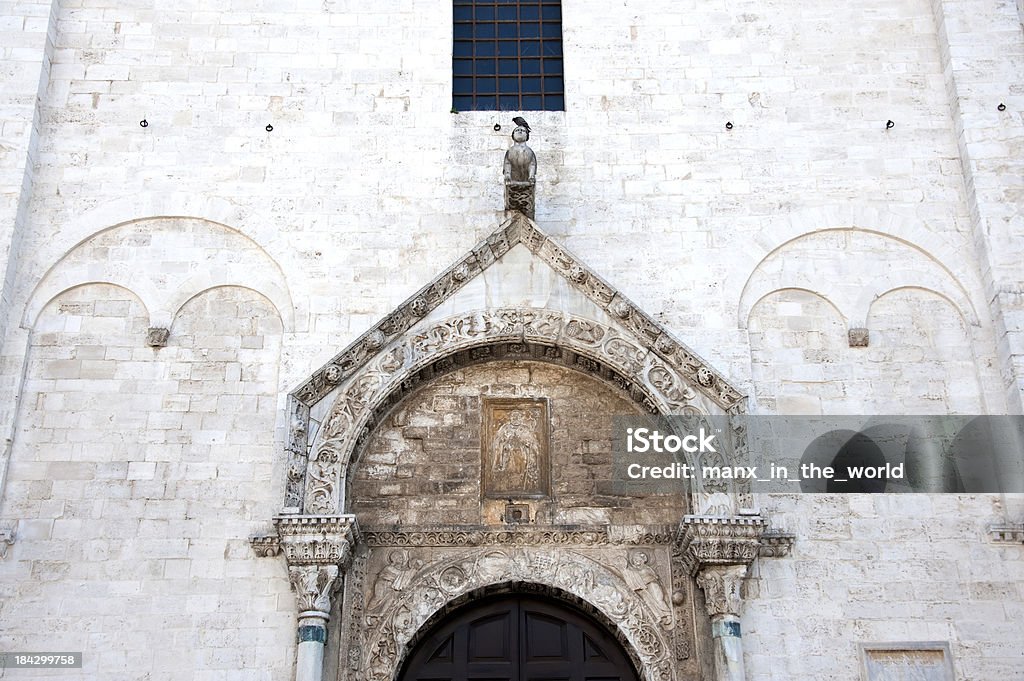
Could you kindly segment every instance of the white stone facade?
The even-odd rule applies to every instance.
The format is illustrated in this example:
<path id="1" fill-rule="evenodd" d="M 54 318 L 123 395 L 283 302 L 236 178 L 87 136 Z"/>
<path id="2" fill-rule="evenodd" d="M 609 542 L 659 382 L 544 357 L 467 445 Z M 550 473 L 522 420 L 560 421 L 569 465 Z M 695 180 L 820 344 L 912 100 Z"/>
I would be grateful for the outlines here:
<path id="1" fill-rule="evenodd" d="M 241 679 L 287 681 L 296 677 L 296 601 L 283 560 L 255 556 L 249 538 L 269 531 L 286 495 L 291 391 L 504 223 L 500 166 L 512 127 L 510 112 L 451 112 L 451 3 L 421 0 L 256 0 L 244 1 L 0 0 L 0 428 L 0 525 L 14 529 L 0 564 L 0 650 L 83 650 L 83 670 L 51 672 L 53 678 Z M 1024 6 L 995 0 L 908 0 L 826 3 L 563 0 L 566 112 L 526 112 L 538 161 L 536 225 L 743 392 L 747 412 L 768 414 L 1022 414 L 1024 395 Z M 744 582 L 742 616 L 746 679 L 862 679 L 860 644 L 945 642 L 957 680 L 1024 679 L 1024 543 L 1012 530 L 1000 541 L 988 528 L 1024 523 L 1024 500 L 1011 495 L 775 496 L 755 500 L 775 530 L 796 536 L 789 556 L 757 559 Z M 604 311 L 570 296 L 520 249 L 434 315 L 438 318 L 513 305 L 571 313 L 610 325 Z M 327 673 L 349 678 L 329 638 Z M 165 345 L 146 343 L 149 329 L 169 329 Z M 866 348 L 850 342 L 850 329 L 868 329 Z"/>

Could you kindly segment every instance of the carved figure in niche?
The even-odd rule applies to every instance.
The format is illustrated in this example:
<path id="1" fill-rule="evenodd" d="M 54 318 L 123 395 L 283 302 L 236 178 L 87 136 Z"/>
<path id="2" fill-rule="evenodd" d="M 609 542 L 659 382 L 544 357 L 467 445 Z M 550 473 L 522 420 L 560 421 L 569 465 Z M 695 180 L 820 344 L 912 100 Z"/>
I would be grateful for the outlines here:
<path id="1" fill-rule="evenodd" d="M 517 410 L 510 413 L 509 420 L 499 427 L 494 443 L 495 457 L 493 470 L 511 487 L 530 488 L 537 484 L 539 476 L 539 464 L 540 446 L 536 433 L 536 421 L 521 411 Z"/>
<path id="2" fill-rule="evenodd" d="M 414 571 L 421 565 L 421 561 L 411 561 L 408 552 L 403 549 L 392 550 L 388 555 L 386 564 L 381 570 L 373 585 L 372 594 L 366 609 L 371 611 L 377 609 L 391 592 L 397 592 L 403 590 L 411 581 Z"/>
<path id="3" fill-rule="evenodd" d="M 529 130 L 522 126 L 517 126 L 512 133 L 513 145 L 507 151 L 504 159 L 503 170 L 505 185 L 505 210 L 518 210 L 530 218 L 534 218 L 534 204 L 535 182 L 537 161 L 535 153 L 526 143 L 529 139 Z"/>
<path id="4" fill-rule="evenodd" d="M 666 627 L 670 627 L 672 622 L 671 609 L 659 577 L 650 564 L 650 556 L 647 551 L 640 550 L 629 553 L 628 564 L 624 577 L 629 587 L 641 597 L 652 609 L 661 624 Z"/>
<path id="5" fill-rule="evenodd" d="M 549 483 L 546 401 L 533 399 L 484 400 L 483 461 L 483 496 L 530 497 L 546 496 Z"/>

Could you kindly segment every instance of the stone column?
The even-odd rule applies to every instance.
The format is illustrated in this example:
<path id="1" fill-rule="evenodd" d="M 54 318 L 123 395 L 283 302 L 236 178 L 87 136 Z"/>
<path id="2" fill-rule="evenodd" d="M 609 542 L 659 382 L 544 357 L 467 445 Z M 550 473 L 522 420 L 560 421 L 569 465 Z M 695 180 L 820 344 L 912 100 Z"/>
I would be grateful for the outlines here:
<path id="1" fill-rule="evenodd" d="M 704 594 L 712 630 L 715 681 L 745 681 L 740 614 L 741 599 L 740 588 L 749 566 L 758 555 L 760 548 L 760 540 L 768 523 L 760 516 L 685 516 L 681 524 L 677 540 L 683 558 Z"/>
<path id="2" fill-rule="evenodd" d="M 698 584 L 705 594 L 705 600 L 710 617 L 714 647 L 714 657 L 715 679 L 719 681 L 745 681 L 742 642 L 742 634 L 739 613 L 741 600 L 740 587 L 747 570 L 747 565 L 723 565 L 706 567 L 698 572 L 696 578 Z"/>
<path id="3" fill-rule="evenodd" d="M 297 639 L 298 643 L 295 681 L 323 681 L 323 661 L 333 596 L 341 589 L 345 572 L 351 561 L 352 550 L 358 541 L 358 531 L 354 515 L 309 516 L 305 515 L 275 517 L 276 536 L 253 538 L 253 546 L 260 555 L 274 555 L 283 553 L 287 562 L 290 582 L 295 592 L 298 612 Z"/>

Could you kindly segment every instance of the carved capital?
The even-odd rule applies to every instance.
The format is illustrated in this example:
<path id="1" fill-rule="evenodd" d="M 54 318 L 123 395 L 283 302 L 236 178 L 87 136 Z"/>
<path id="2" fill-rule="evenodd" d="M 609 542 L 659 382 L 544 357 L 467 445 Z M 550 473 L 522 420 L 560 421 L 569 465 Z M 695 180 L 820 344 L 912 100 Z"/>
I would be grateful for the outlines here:
<path id="1" fill-rule="evenodd" d="M 712 516 L 688 515 L 683 518 L 677 537 L 681 557 L 693 574 L 709 566 L 749 565 L 758 555 L 767 522 L 763 516 Z"/>
<path id="2" fill-rule="evenodd" d="M 337 515 L 323 516 L 295 515 L 293 516 L 279 516 L 274 520 L 281 550 L 290 566 L 309 565 L 334 565 L 345 571 L 351 560 L 352 550 L 359 540 L 359 532 L 354 515 Z"/>
<path id="3" fill-rule="evenodd" d="M 276 535 L 258 536 L 250 540 L 256 555 L 267 557 L 283 554 L 287 562 L 290 581 L 296 593 L 300 613 L 317 612 L 325 619 L 330 610 L 332 593 L 340 586 L 340 579 L 351 563 L 353 549 L 359 541 L 359 532 L 354 515 L 311 516 L 307 515 L 282 515 L 274 519 Z"/>
<path id="4" fill-rule="evenodd" d="M 697 574 L 696 581 L 704 593 L 708 614 L 712 617 L 724 615 L 738 616 L 742 600 L 741 593 L 741 584 L 747 570 L 747 565 L 717 565 L 703 568 Z"/>
<path id="5" fill-rule="evenodd" d="M 340 571 L 338 565 L 289 565 L 289 580 L 296 594 L 298 609 L 300 613 L 316 612 L 322 614 L 323 619 L 327 619 L 327 615 L 331 609 L 331 596 L 340 585 L 339 575 Z"/>

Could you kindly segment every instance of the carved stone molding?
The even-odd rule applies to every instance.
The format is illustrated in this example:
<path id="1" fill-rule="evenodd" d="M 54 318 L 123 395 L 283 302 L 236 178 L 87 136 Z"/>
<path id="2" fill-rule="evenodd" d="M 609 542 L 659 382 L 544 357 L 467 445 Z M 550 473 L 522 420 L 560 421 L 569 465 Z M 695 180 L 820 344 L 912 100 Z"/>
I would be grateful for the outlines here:
<path id="1" fill-rule="evenodd" d="M 17 521 L 11 521 L 0 524 L 0 559 L 5 558 L 9 547 L 15 543 L 17 531 Z"/>
<path id="2" fill-rule="evenodd" d="M 702 568 L 697 574 L 696 579 L 705 596 L 705 601 L 708 613 L 712 618 L 723 615 L 738 615 L 742 601 L 741 590 L 742 581 L 748 568 L 746 564 L 737 565 L 714 565 Z"/>
<path id="3" fill-rule="evenodd" d="M 684 517 L 679 529 L 677 540 L 682 558 L 693 574 L 707 566 L 724 565 L 748 565 L 758 556 L 761 546 L 760 540 L 767 525 L 766 519 L 761 516 L 703 516 L 689 515 Z"/>
<path id="4" fill-rule="evenodd" d="M 795 540 L 796 535 L 770 530 L 761 535 L 760 542 L 759 557 L 785 557 L 789 555 L 793 544 Z"/>
<path id="5" fill-rule="evenodd" d="M 668 545 L 674 540 L 674 527 L 662 525 L 645 526 L 583 528 L 575 527 L 538 527 L 504 530 L 487 530 L 475 528 L 409 529 L 399 531 L 370 529 L 362 533 L 363 542 L 370 547 L 434 546 L 438 547 L 513 546 L 591 546 L 614 545 Z"/>
<path id="6" fill-rule="evenodd" d="M 666 621 L 665 591 L 660 573 L 650 567 L 654 550 L 667 557 L 666 549 L 616 549 L 615 560 L 597 560 L 584 552 L 557 547 L 485 547 L 455 548 L 430 559 L 438 549 L 395 548 L 384 552 L 384 565 L 371 583 L 363 622 L 351 622 L 353 639 L 349 641 L 350 678 L 384 681 L 394 678 L 404 656 L 426 624 L 454 604 L 489 587 L 504 585 L 546 586 L 592 608 L 621 635 L 647 681 L 674 681 L 677 672 L 671 632 L 674 622 Z M 363 631 L 367 638 L 356 642 Z M 635 552 L 646 552 L 642 558 Z"/>

